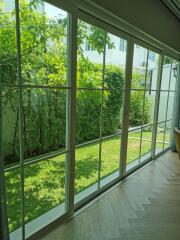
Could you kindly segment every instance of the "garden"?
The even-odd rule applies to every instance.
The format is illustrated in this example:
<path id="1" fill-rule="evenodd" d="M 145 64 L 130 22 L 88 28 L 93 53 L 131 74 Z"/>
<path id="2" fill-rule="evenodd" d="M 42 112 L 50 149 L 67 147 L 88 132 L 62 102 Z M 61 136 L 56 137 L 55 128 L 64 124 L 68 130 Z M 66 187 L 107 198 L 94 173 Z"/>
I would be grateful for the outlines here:
<path id="1" fill-rule="evenodd" d="M 21 68 L 23 85 L 22 96 L 22 121 L 24 150 L 23 154 L 24 158 L 25 222 L 29 222 L 56 206 L 65 201 L 66 161 L 66 153 L 61 154 L 31 164 L 32 159 L 37 159 L 49 154 L 66 149 L 67 114 L 68 110 L 67 100 L 71 85 L 68 78 L 68 64 L 67 43 L 68 17 L 53 18 L 39 9 L 42 1 L 32 1 L 20 0 L 21 48 Z M 102 64 L 92 62 L 85 56 L 83 48 L 84 38 L 101 56 L 104 52 L 105 40 L 107 49 L 113 49 L 114 45 L 108 34 L 105 39 L 105 31 L 79 20 L 77 41 L 78 45 L 77 56 L 78 62 L 77 67 L 76 122 L 76 163 L 75 190 L 77 194 L 98 181 L 100 127 L 102 137 L 109 136 L 117 131 L 121 132 L 122 122 L 122 113 L 124 90 L 124 68 L 114 65 L 106 64 L 102 83 L 102 75 L 103 69 Z M 1 27 L 0 36 L 0 77 L 3 125 L 2 144 L 4 157 L 7 203 L 10 232 L 21 226 L 20 217 L 20 174 L 19 159 L 20 155 L 19 118 L 19 89 L 17 73 L 17 55 L 15 21 L 15 11 L 13 7 L 9 12 L 1 1 L 0 16 L 0 23 Z M 119 164 L 121 135 L 108 138 L 102 141 L 101 166 L 100 178 L 102 179 L 118 170 Z M 151 122 L 150 110 L 152 105 L 150 97 L 144 98 L 144 91 L 140 92 L 132 92 L 129 119 L 129 126 L 134 127 Z M 139 157 L 139 132 L 134 131 L 128 143 L 130 151 L 128 161 L 130 163 Z M 150 151 L 151 147 L 152 128 L 143 132 L 143 149 L 142 156 Z M 145 91 L 145 87 L 140 80 L 145 76 L 139 71 L 133 71 L 132 86 L 140 87 Z M 98 141 L 81 147 L 79 145 L 96 139 Z M 102 91 L 96 91 L 97 87 L 102 89 L 102 84 L 105 89 L 102 102 Z M 142 104 L 144 100 L 144 108 L 142 112 Z M 158 138 L 162 138 L 162 133 Z"/>

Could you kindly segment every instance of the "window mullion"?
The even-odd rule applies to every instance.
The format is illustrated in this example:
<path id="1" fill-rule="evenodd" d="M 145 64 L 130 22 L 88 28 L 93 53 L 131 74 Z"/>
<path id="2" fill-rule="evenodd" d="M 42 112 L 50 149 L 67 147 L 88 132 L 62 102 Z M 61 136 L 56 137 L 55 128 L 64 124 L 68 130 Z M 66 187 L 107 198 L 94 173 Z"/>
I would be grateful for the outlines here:
<path id="1" fill-rule="evenodd" d="M 68 71 L 67 76 L 67 81 L 70 87 L 71 87 L 70 90 L 67 90 L 68 94 L 67 93 L 66 108 L 66 119 L 67 123 L 66 130 L 66 148 L 68 151 L 67 155 L 66 170 L 66 176 L 67 174 L 66 181 L 66 208 L 68 215 L 72 215 L 74 211 L 74 190 L 75 168 L 75 154 L 76 132 L 76 80 L 77 58 L 77 17 L 74 15 L 69 15 L 68 21 L 68 58 L 67 67 Z"/>
<path id="2" fill-rule="evenodd" d="M 163 65 L 164 55 L 162 54 L 160 54 L 158 66 L 157 84 L 157 88 L 156 88 L 157 90 L 155 100 L 154 114 L 153 125 L 152 142 L 151 155 L 153 160 L 154 158 L 155 160 L 155 151 L 156 145 L 157 129 L 158 119 L 159 105 L 160 97 L 161 87 L 162 73 L 163 69 Z"/>
<path id="3" fill-rule="evenodd" d="M 166 131 L 167 122 L 168 108 L 169 102 L 170 88 L 171 81 L 172 67 L 172 62 L 171 65 L 169 77 L 169 82 L 168 91 L 167 102 L 166 107 L 165 122 L 164 134 L 163 139 L 163 150 L 165 145 Z"/>
<path id="4" fill-rule="evenodd" d="M 122 129 L 122 139 L 121 143 L 120 160 L 120 175 L 121 177 L 125 176 L 126 172 L 126 162 L 127 154 L 128 136 L 128 124 L 130 105 L 130 100 L 131 82 L 132 76 L 133 60 L 134 44 L 132 39 L 131 37 L 127 43 L 127 56 L 126 61 L 125 80 L 125 88 L 124 97 L 123 110 Z"/>
<path id="5" fill-rule="evenodd" d="M 103 60 L 102 77 L 102 90 L 101 101 L 101 105 L 100 122 L 100 134 L 99 151 L 99 158 L 98 175 L 98 190 L 100 187 L 101 171 L 101 166 L 102 150 L 102 144 L 103 128 L 103 111 L 104 95 L 104 82 L 105 68 L 106 52 L 106 46 L 107 32 L 104 32 L 104 43 Z"/>
<path id="6" fill-rule="evenodd" d="M 146 64 L 145 79 L 145 81 L 144 86 L 145 86 L 144 90 L 143 99 L 142 114 L 142 122 L 141 129 L 140 138 L 140 142 L 139 157 L 139 162 L 140 164 L 141 152 L 142 144 L 143 128 L 142 126 L 144 125 L 144 115 L 145 107 L 146 93 L 146 89 L 147 79 L 148 71 L 149 55 L 150 51 L 149 50 L 147 51 Z"/>

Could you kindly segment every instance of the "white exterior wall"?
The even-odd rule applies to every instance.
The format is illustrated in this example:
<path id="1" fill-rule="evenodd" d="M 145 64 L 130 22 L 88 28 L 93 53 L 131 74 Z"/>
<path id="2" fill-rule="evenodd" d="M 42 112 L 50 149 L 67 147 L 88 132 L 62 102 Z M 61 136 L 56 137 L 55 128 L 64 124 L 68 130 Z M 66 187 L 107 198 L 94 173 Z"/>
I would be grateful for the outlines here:
<path id="1" fill-rule="evenodd" d="M 106 64 L 111 64 L 125 66 L 126 58 L 126 49 L 125 51 L 121 51 L 119 48 L 120 44 L 120 38 L 111 34 L 110 33 L 111 42 L 113 42 L 115 47 L 115 48 L 106 50 Z M 146 60 L 146 53 L 145 49 L 135 44 L 134 50 L 133 67 L 143 66 L 143 62 L 147 61 Z M 102 63 L 103 59 L 103 54 L 98 54 L 98 52 L 94 50 L 86 50 L 86 43 L 84 40 L 84 43 L 82 47 L 84 52 L 84 55 L 89 58 L 89 60 L 95 63 Z M 155 68 L 156 66 L 157 61 L 156 56 L 154 61 L 149 60 L 149 69 Z"/>
<path id="2" fill-rule="evenodd" d="M 163 66 L 162 78 L 161 83 L 161 90 L 167 90 L 165 91 L 161 91 L 160 96 L 159 109 L 158 122 L 160 122 L 165 121 L 167 104 L 168 92 L 167 92 L 169 88 L 169 81 L 171 68 L 171 64 L 168 64 Z M 172 118 L 174 103 L 174 99 L 175 93 L 173 92 L 169 92 L 168 113 L 167 111 L 167 120 Z M 176 83 L 176 78 L 174 75 L 173 71 L 172 69 L 171 75 L 170 90 L 171 90 L 175 91 Z M 154 90 L 155 88 L 157 77 L 157 73 L 158 69 L 156 67 L 153 71 L 152 76 L 152 86 Z M 155 98 L 155 92 L 151 92 L 151 96 L 154 102 Z M 173 68 L 176 66 L 174 63 Z M 153 115 L 152 116 L 153 118 Z"/>

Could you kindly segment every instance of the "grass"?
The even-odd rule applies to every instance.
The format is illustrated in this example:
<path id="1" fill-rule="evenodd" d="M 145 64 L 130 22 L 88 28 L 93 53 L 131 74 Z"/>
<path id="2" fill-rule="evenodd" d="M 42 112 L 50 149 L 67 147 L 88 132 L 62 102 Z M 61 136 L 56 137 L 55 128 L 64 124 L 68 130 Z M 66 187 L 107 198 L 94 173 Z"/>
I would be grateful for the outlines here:
<path id="1" fill-rule="evenodd" d="M 37 163 L 25 166 L 24 171 L 25 209 L 25 221 L 28 222 L 36 218 L 64 201 L 65 191 L 65 182 L 66 156 L 63 154 Z M 75 190 L 76 194 L 97 182 L 98 178 L 99 156 L 99 142 L 76 149 L 76 164 L 75 168 L 76 172 L 75 177 Z M 7 171 L 5 175 L 7 194 L 7 199 L 8 213 L 10 232 L 21 226 L 20 197 L 20 168 L 15 168 L 17 169 Z M 118 136 L 102 141 L 101 168 L 101 179 L 118 170 L 120 154 L 120 144 L 121 140 Z M 140 133 L 134 132 L 129 134 L 128 145 L 128 153 L 127 162 L 130 163 L 139 157 Z M 143 139 L 145 139 L 142 143 L 142 155 L 150 152 L 151 144 L 151 132 L 143 132 Z M 160 141 L 164 138 L 162 133 L 158 135 L 157 140 Z M 159 142 L 157 145 L 158 148 L 162 146 Z"/>

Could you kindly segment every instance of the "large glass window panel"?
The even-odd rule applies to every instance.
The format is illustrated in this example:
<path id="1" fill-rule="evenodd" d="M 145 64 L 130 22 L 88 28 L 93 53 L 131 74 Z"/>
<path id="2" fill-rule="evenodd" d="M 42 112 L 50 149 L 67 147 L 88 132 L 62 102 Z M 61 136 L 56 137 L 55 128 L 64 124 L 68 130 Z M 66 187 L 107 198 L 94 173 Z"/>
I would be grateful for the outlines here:
<path id="1" fill-rule="evenodd" d="M 127 170 L 128 170 L 138 165 L 141 161 L 145 161 L 146 159 L 151 157 L 152 134 L 154 117 L 154 112 L 157 89 L 158 66 L 159 58 L 159 54 L 149 50 L 136 44 L 134 45 L 133 64 L 133 71 L 131 83 L 130 103 L 129 120 L 128 146 L 127 153 Z M 133 144 L 137 146 L 133 149 Z M 136 137 L 132 136 L 136 134 Z"/>
<path id="2" fill-rule="evenodd" d="M 101 184 L 103 185 L 112 180 L 118 176 L 119 176 L 120 155 L 120 147 L 121 141 L 121 137 L 120 135 L 105 139 L 102 142 L 101 162 L 101 174 L 100 172 L 101 180 Z M 109 177 L 109 179 L 105 179 L 108 175 Z"/>
<path id="3" fill-rule="evenodd" d="M 57 151 L 66 149 L 66 127 L 68 124 L 67 94 L 69 90 L 59 89 L 63 86 L 67 86 L 67 43 L 67 13 L 56 8 L 51 5 L 41 1 L 30 1 L 23 0 L 19 2 L 20 4 L 20 35 L 22 70 L 22 80 L 25 85 L 35 85 L 32 87 L 24 87 L 21 93 L 20 85 L 16 88 L 11 85 L 17 84 L 17 66 L 15 15 L 14 2 L 6 0 L 0 9 L 0 17 L 3 27 L 0 32 L 1 38 L 0 45 L 1 51 L 0 55 L 3 60 L 0 64 L 0 84 L 6 84 L 6 88 L 1 91 L 3 98 L 3 129 L 7 129 L 3 133 L 3 147 L 5 167 L 5 178 L 8 216 L 10 230 L 12 239 L 21 239 L 21 219 L 24 219 L 26 224 L 25 229 L 27 237 L 55 219 L 64 214 L 66 210 L 63 205 L 66 200 L 65 195 L 66 188 L 65 183 L 66 175 L 66 154 L 59 156 Z M 21 145 L 24 161 L 24 165 L 20 167 L 20 147 Z M 43 89 L 38 85 L 50 85 Z M 47 160 L 39 162 L 39 158 Z M 22 96 L 22 100 L 19 96 L 19 91 Z M 27 165 L 27 159 L 31 161 Z M 60 212 L 60 206 L 64 207 Z M 26 215 L 23 216 L 23 208 Z M 20 128 L 22 135 L 19 136 Z M 51 156 L 56 153 L 56 157 Z M 37 162 L 32 164 L 33 160 Z M 54 208 L 56 207 L 56 215 Z M 54 213 L 50 213 L 53 209 Z"/>
<path id="4" fill-rule="evenodd" d="M 164 57 L 161 82 L 160 95 L 159 107 L 158 118 L 158 123 L 157 131 L 156 152 L 160 152 L 164 149 L 171 145 L 172 125 L 173 118 L 174 112 L 174 106 L 176 105 L 175 101 L 176 91 L 176 82 L 177 78 L 176 73 L 177 75 L 176 68 L 176 61 L 169 57 L 165 56 Z M 161 137 L 161 141 L 157 141 L 160 139 Z M 162 138 L 162 134 L 163 136 L 163 141 Z"/>
<path id="5" fill-rule="evenodd" d="M 98 157 L 96 161 L 98 165 L 91 170 L 96 174 L 96 167 L 98 166 L 98 176 L 104 178 L 112 174 L 119 168 L 120 148 L 120 138 L 119 141 L 119 148 L 109 152 L 108 159 L 104 153 L 106 144 L 108 149 L 111 149 L 114 141 L 114 135 L 121 134 L 122 122 L 122 110 L 124 91 L 125 65 L 126 59 L 126 51 L 125 47 L 123 52 L 119 50 L 119 46 L 120 38 L 112 34 L 108 33 L 96 26 L 94 26 L 79 20 L 78 23 L 78 50 L 77 54 L 78 58 L 77 71 L 77 89 L 76 100 L 77 122 L 76 143 L 82 147 L 76 147 L 76 166 L 78 162 L 77 154 L 79 150 L 86 147 L 88 142 L 99 142 L 99 150 L 97 151 Z M 87 183 L 84 188 L 80 189 L 81 193 L 77 192 L 76 201 L 77 202 L 97 189 L 94 186 L 94 175 L 92 174 L 88 178 Z M 91 152 L 87 152 L 87 157 L 89 161 L 92 159 Z M 113 179 L 108 178 L 107 182 L 103 182 L 103 185 L 109 182 Z M 104 137 L 108 137 L 109 141 L 105 141 Z M 103 186 L 98 182 L 98 188 Z M 80 178 L 79 184 L 83 180 Z M 126 39 L 123 43 L 127 44 Z M 113 159 L 118 155 L 115 161 Z M 75 170 L 78 171 L 77 165 Z M 111 167 L 112 160 L 114 161 Z M 93 191 L 89 191 L 90 188 Z"/>
<path id="6" fill-rule="evenodd" d="M 97 185 L 99 173 L 99 141 L 93 142 L 95 143 L 85 145 L 81 147 L 76 148 L 75 161 L 76 161 L 75 170 L 75 194 L 76 194 L 75 198 L 75 202 L 78 202 L 92 193 L 97 190 Z"/>
<path id="7" fill-rule="evenodd" d="M 139 164 L 139 156 L 140 150 L 141 134 L 141 129 L 137 129 L 139 130 L 133 131 L 128 133 L 128 139 L 127 156 L 127 164 L 126 169 L 127 171 L 136 166 Z"/>
<path id="8" fill-rule="evenodd" d="M 67 85 L 67 79 L 66 81 L 67 71 L 67 21 L 68 17 L 66 12 L 50 4 L 40 0 L 35 1 L 31 1 L 21 0 L 20 3 L 20 13 L 21 35 L 21 49 L 22 71 L 22 75 L 24 84 L 40 85 L 59 86 L 63 86 Z"/>

